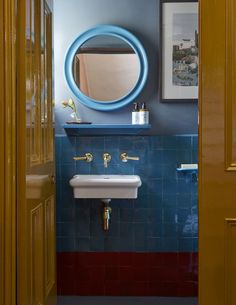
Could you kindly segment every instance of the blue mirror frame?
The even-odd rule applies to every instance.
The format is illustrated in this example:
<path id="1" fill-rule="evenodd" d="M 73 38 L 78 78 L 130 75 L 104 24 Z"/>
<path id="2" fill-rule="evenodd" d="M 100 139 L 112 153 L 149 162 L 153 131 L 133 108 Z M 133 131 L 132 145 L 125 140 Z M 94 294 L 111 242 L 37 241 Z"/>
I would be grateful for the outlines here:
<path id="1" fill-rule="evenodd" d="M 148 73 L 148 63 L 146 53 L 142 45 L 138 39 L 131 33 L 125 29 L 117 26 L 111 25 L 100 25 L 90 29 L 78 36 L 74 42 L 70 46 L 66 54 L 64 68 L 64 72 L 66 81 L 71 91 L 74 95 L 81 103 L 90 108 L 101 111 L 110 111 L 115 110 L 121 108 L 134 101 L 135 99 L 140 93 L 145 85 Z M 74 57 L 77 51 L 85 42 L 94 37 L 99 35 L 106 35 L 116 37 L 121 39 L 125 41 L 133 48 L 139 59 L 140 65 L 140 72 L 138 80 L 136 84 L 132 90 L 128 94 L 124 96 L 119 99 L 107 102 L 108 101 L 100 101 L 92 99 L 84 94 L 78 87 L 74 80 L 72 68 Z"/>

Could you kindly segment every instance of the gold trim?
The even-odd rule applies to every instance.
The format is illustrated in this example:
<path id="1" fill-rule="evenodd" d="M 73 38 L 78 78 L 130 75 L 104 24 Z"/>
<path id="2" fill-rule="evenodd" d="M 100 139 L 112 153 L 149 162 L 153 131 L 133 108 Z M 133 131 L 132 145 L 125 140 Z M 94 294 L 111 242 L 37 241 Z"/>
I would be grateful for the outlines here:
<path id="1" fill-rule="evenodd" d="M 236 280 L 235 274 L 231 271 L 235 269 L 233 261 L 234 262 L 236 247 L 234 246 L 235 242 L 236 235 L 235 233 L 233 237 L 233 229 L 236 233 L 236 219 L 234 218 L 229 218 L 225 219 L 225 271 L 225 301 L 225 305 L 234 305 L 233 299 L 235 300 L 235 296 L 233 297 L 235 280 Z"/>
<path id="2" fill-rule="evenodd" d="M 226 34 L 225 57 L 226 66 L 225 81 L 225 92 L 226 96 L 225 101 L 225 171 L 236 171 L 236 128 L 235 124 L 236 114 L 236 108 L 235 104 L 236 92 L 235 86 L 236 60 L 235 55 L 236 41 L 235 37 L 236 33 L 235 26 L 235 18 L 236 8 L 234 0 L 226 0 Z"/>
<path id="3" fill-rule="evenodd" d="M 0 188 L 0 214 L 1 220 L 0 237 L 0 303 L 3 305 L 11 305 L 16 304 L 16 265 L 15 261 L 16 257 L 16 230 L 15 226 L 16 222 L 16 190 L 15 176 L 16 172 L 15 163 L 16 151 L 15 138 L 15 126 L 16 120 L 15 115 L 16 93 L 15 80 L 16 82 L 15 59 L 15 29 L 15 13 L 16 5 L 14 0 L 0 0 L 0 76 L 0 119 L 1 123 L 0 128 L 0 177 L 2 182 Z"/>

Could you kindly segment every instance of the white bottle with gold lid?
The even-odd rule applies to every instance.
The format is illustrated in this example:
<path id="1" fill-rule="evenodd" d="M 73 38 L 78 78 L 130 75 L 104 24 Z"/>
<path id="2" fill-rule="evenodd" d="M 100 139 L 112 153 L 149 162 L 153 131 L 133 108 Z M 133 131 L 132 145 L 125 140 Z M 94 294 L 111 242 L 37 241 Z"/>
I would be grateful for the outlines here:
<path id="1" fill-rule="evenodd" d="M 149 124 L 149 112 L 147 108 L 146 107 L 145 101 L 143 104 L 142 102 L 141 109 L 139 111 L 139 124 Z"/>

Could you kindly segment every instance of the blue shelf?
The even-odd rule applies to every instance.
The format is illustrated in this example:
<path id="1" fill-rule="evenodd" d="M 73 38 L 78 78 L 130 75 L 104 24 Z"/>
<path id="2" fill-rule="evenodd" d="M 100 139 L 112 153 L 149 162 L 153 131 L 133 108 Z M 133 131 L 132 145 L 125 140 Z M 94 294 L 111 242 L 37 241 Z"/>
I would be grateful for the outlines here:
<path id="1" fill-rule="evenodd" d="M 150 130 L 151 126 L 150 124 L 141 125 L 123 124 L 64 124 L 63 127 L 68 135 L 72 136 L 89 135 L 91 136 L 96 135 L 135 135 L 146 132 L 146 131 Z"/>

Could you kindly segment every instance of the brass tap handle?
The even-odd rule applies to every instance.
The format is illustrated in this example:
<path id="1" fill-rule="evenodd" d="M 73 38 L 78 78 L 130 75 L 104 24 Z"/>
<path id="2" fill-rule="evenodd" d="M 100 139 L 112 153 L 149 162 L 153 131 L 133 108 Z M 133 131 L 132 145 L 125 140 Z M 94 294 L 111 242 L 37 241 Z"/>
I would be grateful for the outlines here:
<path id="1" fill-rule="evenodd" d="M 72 158 L 76 161 L 81 161 L 92 162 L 93 158 L 93 155 L 90 153 L 86 153 L 85 156 L 79 157 L 74 157 Z"/>
<path id="2" fill-rule="evenodd" d="M 107 168 L 108 166 L 108 164 L 111 160 L 111 155 L 108 153 L 103 153 L 104 167 Z"/>
<path id="3" fill-rule="evenodd" d="M 120 156 L 121 161 L 124 162 L 128 162 L 128 160 L 132 160 L 137 161 L 141 158 L 137 157 L 131 157 L 127 155 L 129 154 L 125 153 L 122 153 Z"/>

